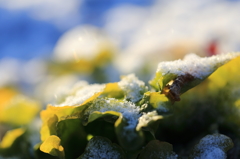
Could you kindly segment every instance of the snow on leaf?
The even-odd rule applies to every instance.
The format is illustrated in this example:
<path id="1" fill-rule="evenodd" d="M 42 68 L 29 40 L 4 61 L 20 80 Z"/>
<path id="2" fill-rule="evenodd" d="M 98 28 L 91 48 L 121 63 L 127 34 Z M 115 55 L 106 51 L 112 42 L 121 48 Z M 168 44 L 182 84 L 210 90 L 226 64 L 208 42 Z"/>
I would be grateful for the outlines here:
<path id="1" fill-rule="evenodd" d="M 200 83 L 211 74 L 221 66 L 240 55 L 240 53 L 227 53 L 229 54 L 224 54 L 208 57 L 198 57 L 198 56 L 194 54 L 190 54 L 186 56 L 183 60 L 178 60 L 167 62 L 163 62 L 159 63 L 155 78 L 149 82 L 151 86 L 157 90 L 159 90 L 164 94 L 165 94 L 174 101 L 178 101 L 180 100 L 179 96 L 183 93 L 187 91 L 189 89 L 199 84 Z"/>
<path id="2" fill-rule="evenodd" d="M 106 138 L 97 136 L 94 136 L 89 142 L 86 148 L 84 153 L 79 157 L 77 158 L 80 159 L 116 159 L 120 159 L 125 158 L 124 152 L 121 149 L 118 145 L 110 143 L 112 142 Z"/>
<path id="3" fill-rule="evenodd" d="M 136 129 L 138 131 L 142 128 L 147 127 L 151 124 L 163 118 L 163 116 L 158 115 L 157 111 L 151 111 L 153 112 L 149 112 L 145 113 L 144 111 L 143 115 L 137 120 L 139 121 L 137 126 Z"/>
<path id="4" fill-rule="evenodd" d="M 87 108 L 84 113 L 84 117 L 85 116 L 87 121 L 89 122 L 101 117 L 110 116 L 114 116 L 118 117 L 115 122 L 115 131 L 117 135 L 119 141 L 121 145 L 122 146 L 127 149 L 136 149 L 136 145 L 137 147 L 141 145 L 143 141 L 142 132 L 138 131 L 136 131 L 136 127 L 138 122 L 138 119 L 141 115 L 140 111 L 140 107 L 136 106 L 134 103 L 124 100 L 119 100 L 112 98 L 99 98 L 94 101 L 93 101 L 92 105 Z"/>
<path id="5" fill-rule="evenodd" d="M 118 100 L 113 98 L 99 98 L 92 102 L 94 103 L 86 109 L 84 114 L 87 116 L 91 114 L 95 111 L 103 112 L 112 111 L 118 112 L 121 113 L 126 120 L 128 124 L 129 125 L 125 128 L 128 129 L 132 129 L 136 127 L 138 118 L 140 117 L 140 108 L 135 105 L 135 104 L 131 102 Z"/>
<path id="6" fill-rule="evenodd" d="M 135 102 L 139 101 L 142 97 L 144 93 L 145 92 L 146 92 L 148 88 L 146 87 L 144 82 L 139 80 L 134 74 L 130 74 L 128 75 L 123 77 L 122 79 L 118 84 L 122 90 L 123 90 L 127 100 L 129 100 L 133 102 Z"/>
<path id="7" fill-rule="evenodd" d="M 201 139 L 199 143 L 195 146 L 192 153 L 189 158 L 192 159 L 227 159 L 226 152 L 233 147 L 233 143 L 232 140 L 228 137 L 224 135 L 220 134 L 216 134 L 212 135 L 208 135 Z"/>
<path id="8" fill-rule="evenodd" d="M 55 105 L 59 107 L 64 106 L 78 106 L 82 104 L 88 99 L 90 98 L 97 93 L 102 92 L 104 89 L 106 85 L 104 84 L 93 84 L 91 85 L 87 85 L 82 87 L 77 91 L 76 92 L 74 95 L 68 96 L 64 102 L 58 105 Z"/>
<path id="9" fill-rule="evenodd" d="M 226 54 L 223 54 L 215 56 L 208 57 L 204 57 L 202 58 L 194 54 L 190 54 L 185 56 L 183 60 L 178 60 L 170 62 L 163 62 L 159 63 L 158 67 L 157 72 L 160 72 L 163 76 L 170 73 L 173 74 L 175 74 L 179 76 L 188 73 L 195 77 L 195 78 L 202 79 L 208 76 L 219 67 L 221 66 L 232 59 L 240 55 L 239 53 L 230 53 Z"/>

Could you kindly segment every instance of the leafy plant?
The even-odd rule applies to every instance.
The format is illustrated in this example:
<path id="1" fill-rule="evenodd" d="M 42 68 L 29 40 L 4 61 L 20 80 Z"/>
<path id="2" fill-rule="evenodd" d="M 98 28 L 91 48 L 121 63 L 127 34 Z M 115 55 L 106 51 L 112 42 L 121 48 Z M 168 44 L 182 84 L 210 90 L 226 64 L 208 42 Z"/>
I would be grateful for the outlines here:
<path id="1" fill-rule="evenodd" d="M 178 154 L 183 157 L 189 156 L 189 158 L 226 158 L 226 152 L 233 147 L 233 141 L 225 135 L 219 133 L 217 128 L 212 131 L 213 135 L 205 136 L 209 131 L 204 131 L 204 127 L 197 136 L 203 139 L 190 151 L 186 148 L 187 155 L 180 153 L 185 147 L 176 148 L 177 153 L 173 152 L 174 147 L 168 142 L 168 136 L 181 137 L 188 135 L 186 132 L 189 125 L 193 125 L 195 120 L 190 117 L 195 115 L 192 109 L 196 106 L 203 107 L 206 105 L 216 112 L 217 116 L 227 117 L 224 121 L 217 119 L 213 122 L 225 126 L 227 121 L 234 124 L 227 133 L 234 137 L 234 140 L 240 140 L 239 132 L 233 128 L 235 125 L 240 126 L 237 118 L 240 96 L 233 91 L 240 93 L 240 88 L 238 82 L 240 78 L 236 68 L 239 68 L 239 53 L 230 53 L 216 56 L 201 58 L 193 54 L 186 56 L 185 59 L 169 62 L 160 62 L 155 77 L 149 82 L 150 88 L 133 74 L 122 77 L 121 81 L 115 83 L 99 84 L 93 84 L 91 85 L 81 82 L 77 84 L 63 102 L 52 105 L 49 104 L 46 109 L 41 112 L 41 117 L 43 124 L 41 130 L 41 142 L 36 148 L 36 153 L 39 158 L 64 158 L 68 159 L 75 158 L 137 158 L 141 159 L 148 158 L 178 158 Z M 193 136 L 197 134 L 189 134 L 189 142 L 191 147 L 197 143 Z M 212 118 L 207 116 L 207 122 L 212 122 Z M 229 90 L 233 93 L 220 94 Z M 166 130 L 174 134 L 165 134 Z M 185 124 L 188 119 L 190 124 Z"/>

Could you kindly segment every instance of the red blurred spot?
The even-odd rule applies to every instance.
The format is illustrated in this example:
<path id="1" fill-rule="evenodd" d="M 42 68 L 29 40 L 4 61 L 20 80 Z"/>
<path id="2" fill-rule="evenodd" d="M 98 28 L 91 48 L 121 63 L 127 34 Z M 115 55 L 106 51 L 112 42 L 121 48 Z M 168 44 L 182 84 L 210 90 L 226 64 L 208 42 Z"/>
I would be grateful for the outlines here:
<path id="1" fill-rule="evenodd" d="M 218 54 L 218 44 L 217 40 L 213 40 L 208 43 L 206 51 L 207 51 L 207 55 L 210 56 Z"/>

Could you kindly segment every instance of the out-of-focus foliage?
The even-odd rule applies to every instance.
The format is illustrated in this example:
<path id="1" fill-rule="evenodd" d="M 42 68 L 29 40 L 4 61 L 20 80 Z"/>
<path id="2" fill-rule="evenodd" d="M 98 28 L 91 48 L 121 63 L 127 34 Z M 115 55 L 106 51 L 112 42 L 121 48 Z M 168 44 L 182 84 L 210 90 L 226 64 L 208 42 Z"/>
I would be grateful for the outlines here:
<path id="1" fill-rule="evenodd" d="M 31 124 L 34 119 L 40 110 L 40 106 L 38 102 L 34 101 L 23 95 L 17 90 L 11 87 L 2 87 L 0 90 L 0 147 L 0 156 L 9 157 L 14 157 L 18 156 L 22 158 L 29 158 L 33 155 L 30 152 L 31 147 L 30 138 L 31 134 L 29 130 L 28 125 Z"/>
<path id="2" fill-rule="evenodd" d="M 90 26 L 79 26 L 74 28 L 67 32 L 59 39 L 57 44 L 55 48 L 54 55 L 52 60 L 49 64 L 48 70 L 53 74 L 59 75 L 74 74 L 79 74 L 77 75 L 92 77 L 93 82 L 103 82 L 107 81 L 109 77 L 107 75 L 106 71 L 111 64 L 115 54 L 115 48 L 113 44 L 103 31 L 102 31 L 96 27 Z"/>

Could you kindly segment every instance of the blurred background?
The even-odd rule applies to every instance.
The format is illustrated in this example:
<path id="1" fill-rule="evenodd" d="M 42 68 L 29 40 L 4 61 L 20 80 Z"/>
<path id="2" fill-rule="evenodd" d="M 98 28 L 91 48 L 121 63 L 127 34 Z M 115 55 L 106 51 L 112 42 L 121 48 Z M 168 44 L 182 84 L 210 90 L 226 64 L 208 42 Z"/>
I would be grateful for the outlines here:
<path id="1" fill-rule="evenodd" d="M 174 60 L 182 58 L 189 53 L 195 53 L 200 56 L 210 56 L 218 54 L 232 52 L 240 50 L 240 0 L 176 0 L 172 1 L 166 0 L 70 0 L 19 0 L 0 0 L 0 143 L 8 130 L 13 130 L 17 128 L 28 125 L 31 133 L 30 140 L 32 146 L 40 142 L 39 132 L 41 124 L 38 113 L 49 104 L 55 104 L 63 100 L 71 92 L 71 88 L 75 88 L 78 81 L 83 80 L 89 84 L 97 83 L 118 82 L 121 75 L 135 73 L 137 77 L 147 83 L 154 75 L 159 61 Z M 23 129 L 16 129 L 17 132 L 25 133 Z"/>
<path id="2" fill-rule="evenodd" d="M 119 76 L 130 73 L 134 73 L 142 80 L 147 81 L 152 77 L 159 62 L 165 60 L 172 60 L 181 58 L 186 54 L 191 53 L 195 53 L 201 56 L 208 56 L 240 50 L 240 1 L 236 0 L 177 0 L 173 1 L 163 0 L 71 0 L 67 2 L 61 0 L 37 0 L 33 1 L 29 0 L 0 0 L 0 87 L 12 85 L 19 88 L 28 95 L 45 94 L 46 93 L 39 93 L 43 91 L 50 92 L 45 89 L 56 90 L 66 90 L 65 86 L 69 87 L 78 80 L 86 80 L 90 83 L 99 83 L 114 82 L 119 80 Z"/>

